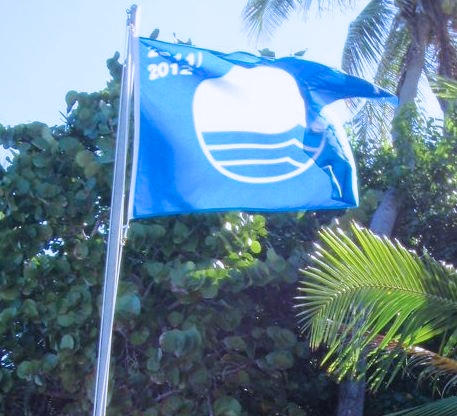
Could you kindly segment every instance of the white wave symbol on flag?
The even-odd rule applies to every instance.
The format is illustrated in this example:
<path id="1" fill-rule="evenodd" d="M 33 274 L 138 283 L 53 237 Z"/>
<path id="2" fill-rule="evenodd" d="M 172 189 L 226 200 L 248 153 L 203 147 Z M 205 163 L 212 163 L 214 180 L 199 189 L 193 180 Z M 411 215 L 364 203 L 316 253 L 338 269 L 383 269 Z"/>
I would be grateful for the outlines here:
<path id="1" fill-rule="evenodd" d="M 303 137 L 304 129 L 301 125 L 297 128 L 283 133 L 274 135 L 245 132 L 230 132 L 202 133 L 206 146 L 214 165 L 218 166 L 219 170 L 223 170 L 225 174 L 233 179 L 254 183 L 262 183 L 275 182 L 287 179 L 302 173 L 314 164 L 314 159 L 321 153 L 323 146 L 323 141 L 317 149 L 303 145 L 303 139 L 300 140 L 296 137 Z M 309 157 L 310 153 L 313 157 Z"/>
<path id="2" fill-rule="evenodd" d="M 305 104 L 295 80 L 289 73 L 281 69 L 264 66 L 249 68 L 235 66 L 222 77 L 203 81 L 197 88 L 194 96 L 193 107 L 194 123 L 200 146 L 207 159 L 219 172 L 233 180 L 250 183 L 270 183 L 285 180 L 301 174 L 312 166 L 322 150 L 323 142 L 317 148 L 308 148 L 302 145 L 306 127 L 306 117 Z"/>

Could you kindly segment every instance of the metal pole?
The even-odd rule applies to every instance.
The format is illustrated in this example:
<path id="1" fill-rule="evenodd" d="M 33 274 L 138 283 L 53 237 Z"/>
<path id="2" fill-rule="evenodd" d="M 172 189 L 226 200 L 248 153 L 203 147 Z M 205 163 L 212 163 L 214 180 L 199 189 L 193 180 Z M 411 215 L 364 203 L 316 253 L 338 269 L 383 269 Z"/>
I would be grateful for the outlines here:
<path id="1" fill-rule="evenodd" d="M 118 118 L 118 123 L 111 203 L 110 221 L 105 269 L 103 296 L 99 342 L 97 369 L 94 398 L 94 407 L 93 416 L 105 416 L 106 412 L 113 324 L 122 252 L 122 239 L 124 224 L 124 210 L 126 169 L 131 109 L 130 111 L 133 83 L 132 53 L 133 39 L 135 35 L 135 25 L 137 6 L 133 4 L 127 12 L 127 38 L 126 57 L 123 67 Z"/>

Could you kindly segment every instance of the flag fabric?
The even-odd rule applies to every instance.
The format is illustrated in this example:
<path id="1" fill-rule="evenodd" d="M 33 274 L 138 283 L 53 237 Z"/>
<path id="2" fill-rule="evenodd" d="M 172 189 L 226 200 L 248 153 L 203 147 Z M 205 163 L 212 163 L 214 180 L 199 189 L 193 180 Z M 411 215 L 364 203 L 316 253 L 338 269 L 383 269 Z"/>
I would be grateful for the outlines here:
<path id="1" fill-rule="evenodd" d="M 329 120 L 325 106 L 339 99 L 357 97 L 395 99 L 392 95 L 368 82 L 320 64 L 293 57 L 271 59 L 240 52 L 226 54 L 182 44 L 172 44 L 139 37 L 134 57 L 135 137 L 129 208 L 129 218 L 139 218 L 196 212 L 237 210 L 258 211 L 279 211 L 337 209 L 357 206 L 358 200 L 357 182 L 353 157 L 343 127 Z"/>

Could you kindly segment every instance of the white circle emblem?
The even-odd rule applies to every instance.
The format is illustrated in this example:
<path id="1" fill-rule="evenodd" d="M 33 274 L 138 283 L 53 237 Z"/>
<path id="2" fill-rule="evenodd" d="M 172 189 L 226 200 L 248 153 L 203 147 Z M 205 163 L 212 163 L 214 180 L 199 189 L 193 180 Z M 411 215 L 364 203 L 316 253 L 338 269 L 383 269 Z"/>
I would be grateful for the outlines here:
<path id="1" fill-rule="evenodd" d="M 235 66 L 221 78 L 208 79 L 199 84 L 194 95 L 193 104 L 194 125 L 201 149 L 212 166 L 225 176 L 237 181 L 249 183 L 270 183 L 282 181 L 301 174 L 311 167 L 324 149 L 324 140 L 316 147 L 306 147 L 303 142 L 306 125 L 306 112 L 304 103 L 295 80 L 289 73 L 281 69 L 262 66 L 248 69 L 240 66 Z"/>

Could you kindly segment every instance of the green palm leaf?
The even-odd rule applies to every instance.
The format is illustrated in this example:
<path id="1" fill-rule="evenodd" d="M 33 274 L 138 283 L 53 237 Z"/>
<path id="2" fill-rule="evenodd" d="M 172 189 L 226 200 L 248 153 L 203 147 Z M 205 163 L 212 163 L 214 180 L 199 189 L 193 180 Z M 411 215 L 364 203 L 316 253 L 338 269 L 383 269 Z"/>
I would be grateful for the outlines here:
<path id="1" fill-rule="evenodd" d="M 447 398 L 436 401 L 429 404 L 411 409 L 405 410 L 398 412 L 392 413 L 386 416 L 455 416 L 457 413 L 457 396 L 453 396 Z"/>
<path id="2" fill-rule="evenodd" d="M 386 42 L 389 36 L 391 23 L 398 9 L 394 6 L 393 0 L 371 0 L 354 21 L 350 24 L 343 52 L 342 68 L 349 73 L 360 76 L 365 76 L 372 73 L 379 63 L 386 45 Z"/>
<path id="3" fill-rule="evenodd" d="M 319 10 L 331 10 L 337 8 L 343 10 L 349 6 L 353 5 L 358 1 L 354 0 L 248 0 L 247 4 L 243 11 L 243 16 L 245 23 L 248 28 L 251 35 L 257 35 L 261 32 L 268 35 L 272 34 L 274 30 L 280 26 L 289 16 L 292 11 L 297 10 L 301 10 L 305 13 L 309 11 L 312 5 L 317 5 Z"/>
<path id="4" fill-rule="evenodd" d="M 249 0 L 243 12 L 245 22 L 251 34 L 257 34 L 261 32 L 271 33 L 284 21 L 285 21 L 292 11 L 295 10 L 298 5 L 296 0 Z"/>
<path id="5" fill-rule="evenodd" d="M 451 100 L 457 100 L 457 81 L 455 80 L 448 79 L 444 77 L 435 76 L 431 82 L 432 90 L 440 97 L 444 99 Z"/>
<path id="6" fill-rule="evenodd" d="M 342 68 L 349 73 L 366 78 L 372 78 L 376 84 L 390 91 L 395 93 L 400 79 L 402 66 L 410 40 L 408 31 L 402 20 L 397 14 L 398 10 L 395 6 L 393 0 L 371 0 L 364 9 L 350 26 L 343 51 Z M 390 138 L 391 121 L 394 115 L 394 108 L 371 101 L 364 101 L 363 107 L 359 106 L 360 100 L 348 100 L 351 109 L 355 115 L 351 122 L 355 137 L 362 142 L 371 143 L 378 143 L 386 138 Z"/>
<path id="7" fill-rule="evenodd" d="M 311 266 L 303 272 L 305 277 L 299 284 L 300 295 L 296 297 L 299 321 L 302 331 L 309 331 L 311 348 L 326 346 L 328 351 L 322 362 L 340 378 L 350 374 L 357 376 L 360 358 L 366 360 L 371 388 L 376 389 L 385 381 L 388 375 L 394 376 L 402 367 L 408 354 L 412 352 L 414 347 L 428 340 L 457 330 L 457 275 L 454 268 L 439 263 L 428 257 L 421 258 L 397 243 L 377 236 L 368 230 L 352 225 L 353 239 L 341 231 L 326 229 L 320 233 L 321 244 L 314 253 Z"/>
<path id="8" fill-rule="evenodd" d="M 386 141 L 391 142 L 391 135 L 390 131 L 391 127 L 391 120 L 393 120 L 395 110 L 393 106 L 389 105 L 383 105 L 374 101 L 367 100 L 360 109 L 356 111 L 350 123 L 353 134 L 357 141 L 365 144 L 371 148 L 376 148 Z M 352 111 L 354 102 L 350 102 L 349 106 Z"/>

